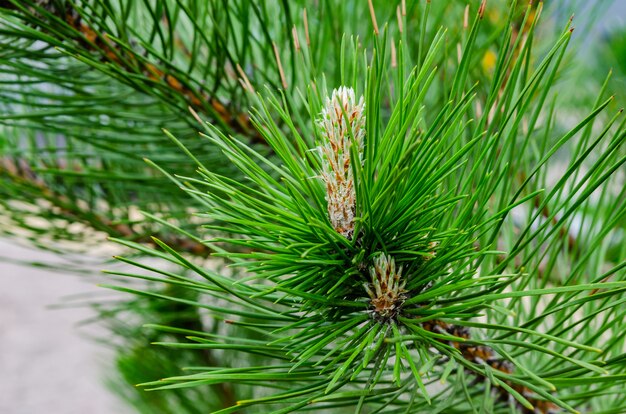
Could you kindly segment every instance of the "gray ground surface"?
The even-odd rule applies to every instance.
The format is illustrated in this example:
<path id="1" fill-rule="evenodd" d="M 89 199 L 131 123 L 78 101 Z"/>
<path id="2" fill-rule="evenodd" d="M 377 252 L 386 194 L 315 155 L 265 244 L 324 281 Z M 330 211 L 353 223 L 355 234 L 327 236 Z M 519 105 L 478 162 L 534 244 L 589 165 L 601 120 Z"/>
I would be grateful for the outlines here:
<path id="1" fill-rule="evenodd" d="M 93 291 L 99 289 L 80 277 L 70 276 L 8 263 L 0 259 L 0 414 L 125 414 L 130 412 L 106 390 L 103 380 L 110 353 L 89 339 L 81 337 L 75 324 L 91 315 L 89 309 L 49 309 L 50 305 L 59 304 L 64 296 Z M 0 240 L 0 256 L 15 259 L 25 259 L 50 260 L 53 256 L 19 247 L 6 240 Z"/>

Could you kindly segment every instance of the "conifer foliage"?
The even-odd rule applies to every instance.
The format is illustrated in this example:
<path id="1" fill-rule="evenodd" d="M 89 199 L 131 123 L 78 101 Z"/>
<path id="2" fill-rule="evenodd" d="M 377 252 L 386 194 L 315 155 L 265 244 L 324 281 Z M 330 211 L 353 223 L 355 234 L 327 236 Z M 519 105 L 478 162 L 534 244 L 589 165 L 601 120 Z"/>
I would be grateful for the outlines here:
<path id="1" fill-rule="evenodd" d="M 40 197 L 62 202 L 55 213 L 107 232 L 126 252 L 107 286 L 135 297 L 115 308 L 99 307 L 110 328 L 121 337 L 121 354 L 134 334 L 150 339 L 143 349 L 163 370 L 142 368 L 140 351 L 121 369 L 129 381 L 140 382 L 141 401 L 129 396 L 142 412 L 286 413 L 290 412 L 367 413 L 617 413 L 626 411 L 621 395 L 626 384 L 625 296 L 626 288 L 626 192 L 624 182 L 626 123 L 605 82 L 582 108 L 560 100 L 558 92 L 568 85 L 564 66 L 573 29 L 571 19 L 555 35 L 541 26 L 544 4 L 496 4 L 409 2 L 291 2 L 203 2 L 177 0 L 135 3 L 99 1 L 2 2 L 6 19 L 5 38 L 30 36 L 28 56 L 80 67 L 84 76 L 112 78 L 117 84 L 84 89 L 47 76 L 37 67 L 15 79 L 39 79 L 33 104 L 55 105 L 59 116 L 69 116 L 68 107 L 47 98 L 47 87 L 108 98 L 129 110 L 89 127 L 104 137 L 98 142 L 39 113 L 23 122 L 14 93 L 5 96 L 7 132 L 32 128 L 40 134 L 62 133 L 69 149 L 52 151 L 46 168 L 23 167 L 3 170 L 7 192 L 28 186 Z M 32 155 L 39 143 L 33 139 L 5 153 L 5 166 L 42 162 Z M 82 126 L 105 109 L 97 104 L 71 118 Z M 118 322 L 129 313 L 143 326 L 131 333 Z M 1 61 L 7 68 L 23 59 L 13 47 Z M 119 141 L 107 134 L 111 123 L 129 139 Z M 128 222 L 130 208 L 144 210 L 143 218 Z M 79 188 L 94 204 L 85 206 L 74 189 Z M 81 166 L 72 173 L 57 164 Z"/>

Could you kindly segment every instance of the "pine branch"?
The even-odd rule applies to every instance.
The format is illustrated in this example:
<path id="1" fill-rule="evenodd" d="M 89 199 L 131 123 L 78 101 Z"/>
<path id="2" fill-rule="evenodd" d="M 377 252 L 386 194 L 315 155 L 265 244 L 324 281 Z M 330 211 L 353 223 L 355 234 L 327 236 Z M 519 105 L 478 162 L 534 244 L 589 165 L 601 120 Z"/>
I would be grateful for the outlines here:
<path id="1" fill-rule="evenodd" d="M 206 257 L 210 254 L 208 247 L 202 243 L 172 234 L 159 234 L 147 229 L 135 229 L 132 224 L 117 221 L 104 214 L 95 212 L 88 206 L 77 203 L 66 195 L 52 190 L 40 176 L 23 160 L 15 161 L 11 159 L 5 158 L 0 160 L 0 176 L 11 181 L 21 192 L 20 197 L 29 200 L 34 206 L 38 206 L 38 198 L 50 203 L 50 212 L 54 211 L 55 216 L 69 223 L 81 223 L 98 231 L 103 231 L 107 236 L 127 239 L 149 245 L 155 245 L 151 237 L 157 237 L 175 247 L 180 251 L 190 253 L 197 256 Z"/>
<path id="2" fill-rule="evenodd" d="M 103 2 L 72 2 L 74 17 L 50 3 L 28 11 L 26 20 L 42 30 L 37 35 L 22 25 L 13 32 L 47 37 L 74 58 L 159 100 L 175 114 L 199 103 L 218 125 L 205 125 L 201 138 L 179 139 L 169 132 L 168 152 L 158 139 L 146 138 L 150 163 L 186 195 L 161 207 L 173 194 L 163 186 L 150 197 L 108 187 L 92 199 L 116 198 L 104 211 L 136 201 L 143 209 L 175 214 L 175 222 L 147 215 L 163 229 L 161 239 L 136 238 L 115 240 L 149 260 L 119 258 L 138 271 L 111 271 L 110 275 L 144 283 L 111 287 L 164 306 L 165 316 L 149 327 L 164 355 L 177 355 L 168 367 L 189 368 L 185 373 L 141 384 L 151 390 L 175 392 L 204 384 L 226 395 L 229 406 L 219 412 L 255 411 L 283 413 L 306 410 L 413 412 L 541 412 L 588 410 L 605 414 L 620 411 L 624 404 L 610 399 L 622 392 L 626 379 L 623 330 L 626 277 L 625 247 L 608 254 L 626 215 L 626 192 L 619 172 L 625 163 L 626 122 L 620 112 L 612 116 L 604 87 L 579 123 L 561 116 L 569 107 L 555 97 L 572 31 L 569 21 L 555 39 L 535 35 L 539 6 L 527 6 L 521 19 L 514 4 L 493 20 L 485 3 L 468 8 L 442 3 L 361 4 L 325 1 L 303 13 L 290 13 L 290 4 L 232 2 L 220 7 L 199 2 L 177 2 L 176 14 L 163 2 L 139 4 L 151 17 L 145 27 L 132 28 L 131 7 L 123 5 L 119 13 L 99 8 Z M 138 156 L 124 146 L 124 157 L 102 156 L 104 167 L 92 172 L 83 146 L 56 153 L 44 162 L 54 177 L 81 177 L 76 186 L 65 180 L 60 190 L 46 177 L 17 150 L 2 164 L 12 183 L 53 200 L 61 217 L 92 222 L 114 235 L 129 236 L 139 228 L 101 213 L 80 208 L 69 189 L 83 187 L 93 192 L 92 179 L 145 180 L 132 191 L 162 185 L 143 169 L 122 167 L 118 177 L 106 169 Z M 237 75 L 247 92 L 261 90 L 250 124 L 272 151 L 269 155 L 228 134 L 242 104 Z M 190 257 L 195 244 L 215 252 L 240 273 L 219 272 Z M 216 29 L 209 43 L 200 19 L 192 19 L 174 34 L 177 13 L 209 17 Z M 217 171 L 203 144 L 214 149 L 238 171 Z M 547 175 L 562 152 L 570 155 L 556 182 L 548 184 Z M 189 217 L 187 199 L 207 224 L 201 231 Z M 206 49 L 220 56 L 197 71 Z M 34 92 L 35 105 L 45 106 L 46 94 Z M 364 33 L 358 42 L 337 33 Z M 104 143 L 107 150 L 118 150 L 111 137 Z M 576 230 L 576 246 L 569 247 L 570 232 Z M 487 51 L 495 54 L 490 65 L 483 64 Z M 449 32 L 437 29 L 457 18 Z M 75 172 L 69 159 L 81 160 Z"/>
<path id="3" fill-rule="evenodd" d="M 260 140 L 259 134 L 251 127 L 247 113 L 237 113 L 234 107 L 225 105 L 218 97 L 212 96 L 196 83 L 192 84 L 190 78 L 184 79 L 171 64 L 166 69 L 150 61 L 132 46 L 139 43 L 131 38 L 127 39 L 125 44 L 100 31 L 82 18 L 82 12 L 70 2 L 66 2 L 64 8 L 59 8 L 55 2 L 44 1 L 33 9 L 7 0 L 0 6 L 19 12 L 31 12 L 27 16 L 29 23 L 40 29 L 48 36 L 47 40 L 55 39 L 54 45 L 97 68 L 124 81 L 142 93 L 152 93 L 153 89 L 165 93 L 165 98 L 175 105 L 180 98 L 190 106 L 199 112 L 206 112 L 224 126 L 233 131 L 250 137 L 252 141 Z M 101 63 L 105 63 L 105 67 L 93 60 L 92 54 Z M 72 42 L 72 47 L 67 45 L 68 40 Z M 165 14 L 162 19 L 168 19 Z M 137 80 L 143 84 L 136 84 Z"/>
<path id="4" fill-rule="evenodd" d="M 459 338 L 461 340 L 439 338 L 438 341 L 442 342 L 459 351 L 461 355 L 464 359 L 477 365 L 487 365 L 496 370 L 509 374 L 514 374 L 515 371 L 514 366 L 511 362 L 498 356 L 494 350 L 488 346 L 472 344 L 469 327 L 457 326 L 445 322 L 441 320 L 434 319 L 420 324 L 424 329 L 435 334 L 444 334 L 450 337 Z M 549 414 L 558 412 L 559 408 L 556 404 L 541 399 L 537 399 L 529 388 L 509 381 L 504 381 L 508 386 L 527 400 L 531 406 L 530 408 L 517 402 L 517 406 L 520 411 L 525 414 Z M 501 400 L 506 403 L 512 399 L 508 390 L 495 384 L 498 395 Z M 481 378 L 484 381 L 489 379 L 486 375 Z"/>
<path id="5" fill-rule="evenodd" d="M 497 61 L 493 83 L 485 91 L 468 81 L 470 64 L 482 16 L 477 14 L 450 84 L 434 87 L 444 35 L 436 34 L 421 66 L 414 68 L 403 50 L 397 51 L 396 63 L 404 62 L 407 78 L 399 76 L 387 64 L 386 38 L 376 43 L 374 56 L 363 72 L 355 65 L 354 76 L 364 73 L 364 112 L 357 91 L 343 88 L 327 93 L 319 80 L 315 91 L 305 98 L 310 123 L 290 114 L 283 100 L 268 94 L 253 118 L 277 158 L 269 159 L 207 124 L 206 138 L 221 148 L 225 156 L 245 174 L 244 182 L 215 173 L 198 161 L 200 177 L 172 177 L 175 183 L 188 182 L 187 191 L 203 200 L 211 230 L 233 234 L 212 240 L 227 247 L 219 254 L 251 275 L 240 281 L 195 266 L 164 243 L 158 243 L 167 259 L 202 276 L 209 284 L 193 286 L 230 303 L 229 311 L 201 303 L 194 304 L 233 324 L 263 333 L 262 338 L 251 343 L 235 335 L 220 336 L 197 332 L 185 343 L 160 342 L 165 348 L 233 350 L 266 357 L 265 369 L 276 364 L 276 371 L 259 373 L 253 365 L 241 371 L 210 370 L 143 385 L 159 390 L 217 382 L 255 383 L 261 378 L 270 379 L 268 395 L 237 402 L 240 407 L 277 402 L 285 413 L 318 403 L 320 408 L 337 408 L 345 402 L 358 410 L 368 406 L 418 412 L 461 404 L 467 413 L 476 405 L 504 410 L 507 401 L 517 401 L 518 410 L 548 413 L 556 409 L 574 412 L 592 400 L 589 393 L 579 401 L 572 394 L 597 378 L 605 378 L 611 394 L 617 392 L 623 381 L 617 348 L 605 347 L 594 330 L 599 318 L 618 325 L 621 317 L 613 305 L 624 300 L 624 264 L 617 264 L 606 271 L 583 276 L 582 269 L 590 263 L 591 253 L 576 259 L 577 267 L 558 288 L 525 272 L 538 267 L 546 256 L 552 267 L 561 253 L 559 231 L 598 188 L 603 188 L 626 161 L 620 151 L 626 141 L 625 122 L 611 116 L 591 139 L 573 140 L 580 132 L 584 137 L 612 100 L 598 101 L 586 118 L 558 135 L 540 116 L 571 36 L 569 24 L 541 61 L 530 63 L 531 42 L 519 47 L 519 59 Z M 558 183 L 547 187 L 544 173 L 560 149 L 572 149 L 572 158 Z M 595 210 L 593 222 L 613 223 L 626 215 L 626 204 L 605 192 L 611 208 Z M 458 378 L 440 392 L 431 390 L 427 377 L 445 378 L 455 371 Z M 521 153 L 542 130 L 547 139 L 536 152 Z M 467 369 L 487 388 L 496 387 L 496 397 L 464 379 Z M 476 96 L 485 96 L 487 111 L 474 111 Z M 512 210 L 523 207 L 527 217 L 517 221 L 510 219 Z M 294 393 L 281 392 L 280 381 L 294 381 Z M 345 45 L 343 56 L 360 56 L 357 46 Z M 610 231 L 597 233 L 595 244 L 606 243 Z M 466 325 L 482 329 L 481 339 L 470 335 Z M 249 246 L 250 252 L 236 254 L 229 246 Z M 415 390 L 408 402 L 399 398 L 409 388 Z M 607 364 L 597 359 L 604 354 L 616 357 Z M 599 157 L 589 158 L 595 148 L 606 148 Z M 543 192 L 541 206 L 533 209 L 532 202 Z M 117 290 L 142 295 L 149 293 L 121 287 Z M 549 216 L 542 220 L 543 205 L 550 205 Z M 444 96 L 428 97 L 432 86 Z M 387 114 L 380 113 L 386 101 L 392 102 Z M 288 126 L 289 136 L 277 125 L 279 121 Z M 520 184 L 518 171 L 529 172 Z M 507 44 L 505 55 L 518 47 Z M 579 177 L 582 164 L 589 168 Z M 571 317 L 581 311 L 584 319 Z"/>

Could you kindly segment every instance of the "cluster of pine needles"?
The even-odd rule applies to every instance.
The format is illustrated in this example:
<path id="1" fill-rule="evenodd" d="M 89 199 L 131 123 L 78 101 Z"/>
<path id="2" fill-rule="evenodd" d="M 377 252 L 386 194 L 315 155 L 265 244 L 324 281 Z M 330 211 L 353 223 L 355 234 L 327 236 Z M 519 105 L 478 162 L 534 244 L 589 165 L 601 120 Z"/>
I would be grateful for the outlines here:
<path id="1" fill-rule="evenodd" d="M 106 287 L 131 294 L 133 299 L 94 305 L 117 338 L 118 366 L 128 383 L 139 383 L 139 391 L 120 391 L 142 412 L 287 413 L 291 412 L 366 413 L 626 413 L 622 396 L 626 381 L 626 187 L 624 183 L 626 121 L 609 90 L 610 75 L 581 106 L 567 103 L 569 45 L 573 31 L 571 19 L 553 34 L 542 26 L 543 4 L 436 4 L 426 1 L 392 4 L 322 1 L 309 5 L 289 2 L 111 1 L 11 1 L 2 1 L 2 67 L 17 86 L 0 96 L 7 111 L 1 122 L 6 141 L 0 162 L 4 209 L 32 243 L 50 249 L 49 239 L 97 243 L 104 232 L 123 249 Z M 69 230 L 74 222 L 99 231 L 86 236 Z M 29 225 L 32 216 L 50 220 L 46 226 Z"/>

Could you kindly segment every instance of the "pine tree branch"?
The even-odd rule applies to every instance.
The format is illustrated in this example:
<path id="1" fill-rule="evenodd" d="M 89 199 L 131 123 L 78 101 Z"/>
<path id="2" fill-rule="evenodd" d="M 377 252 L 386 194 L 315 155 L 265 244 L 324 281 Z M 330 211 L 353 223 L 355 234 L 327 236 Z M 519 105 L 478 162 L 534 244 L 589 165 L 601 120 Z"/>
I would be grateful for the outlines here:
<path id="1" fill-rule="evenodd" d="M 110 237 L 122 238 L 144 244 L 154 246 L 153 236 L 184 252 L 198 256 L 207 257 L 210 253 L 209 248 L 203 244 L 190 239 L 172 234 L 161 234 L 157 232 L 148 234 L 138 231 L 128 224 L 114 221 L 110 218 L 98 213 L 87 207 L 82 207 L 67 196 L 51 189 L 41 177 L 24 161 L 19 160 L 16 162 L 8 158 L 1 158 L 0 163 L 0 176 L 5 178 L 20 188 L 22 198 L 28 193 L 34 198 L 26 197 L 32 203 L 38 198 L 45 200 L 54 208 L 58 216 L 70 223 L 81 223 L 96 230 L 104 232 Z"/>
<path id="2" fill-rule="evenodd" d="M 422 328 L 430 332 L 437 334 L 444 334 L 462 339 L 459 341 L 443 339 L 438 339 L 438 341 L 450 346 L 459 351 L 463 358 L 480 366 L 485 364 L 496 370 L 509 374 L 513 374 L 515 370 L 512 363 L 498 356 L 492 348 L 484 345 L 474 345 L 471 341 L 470 331 L 468 327 L 459 326 L 439 320 L 431 320 L 421 324 Z M 530 409 L 517 402 L 517 406 L 520 411 L 525 414 L 551 414 L 557 412 L 559 407 L 551 402 L 535 398 L 532 394 L 531 390 L 524 386 L 507 381 L 507 385 L 520 394 L 531 403 L 534 409 Z M 511 400 L 515 401 L 508 391 L 502 387 L 495 384 L 500 399 L 504 402 Z M 472 374 L 479 375 L 476 371 L 471 371 Z M 482 378 L 483 381 L 488 380 L 487 376 Z"/>
<path id="3" fill-rule="evenodd" d="M 106 64 L 106 73 L 121 80 L 140 92 L 154 95 L 155 89 L 163 93 L 169 103 L 178 106 L 185 112 L 188 106 L 199 112 L 207 114 L 227 129 L 248 137 L 253 142 L 264 143 L 263 137 L 251 124 L 248 114 L 235 110 L 234 107 L 222 101 L 216 96 L 210 94 L 196 82 L 187 77 L 171 64 L 166 68 L 148 60 L 147 52 L 143 55 L 132 47 L 140 42 L 128 38 L 126 45 L 99 30 L 84 19 L 79 10 L 75 8 L 71 2 L 67 2 L 63 11 L 48 1 L 39 2 L 41 7 L 55 19 L 42 14 L 33 9 L 4 0 L 0 6 L 17 14 L 30 12 L 29 18 L 31 24 L 36 26 L 48 36 L 56 40 L 55 46 L 61 48 L 70 54 L 101 70 L 100 62 Z M 72 42 L 72 47 L 68 47 L 67 41 Z M 97 61 L 92 61 L 94 55 L 98 57 Z M 186 102 L 182 105 L 178 104 L 181 100 Z"/>

